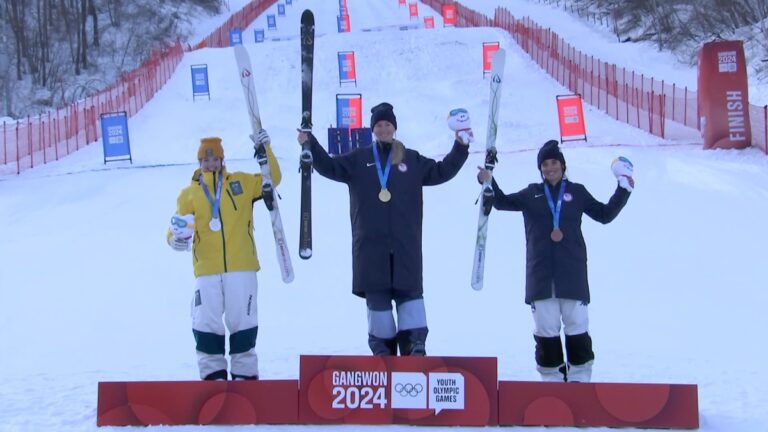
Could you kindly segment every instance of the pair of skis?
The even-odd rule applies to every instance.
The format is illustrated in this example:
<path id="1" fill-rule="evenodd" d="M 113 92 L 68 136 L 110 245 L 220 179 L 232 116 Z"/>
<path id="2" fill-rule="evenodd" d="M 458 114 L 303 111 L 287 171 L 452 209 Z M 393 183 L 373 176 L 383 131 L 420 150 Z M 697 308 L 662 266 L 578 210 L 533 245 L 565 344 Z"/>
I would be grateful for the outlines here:
<path id="1" fill-rule="evenodd" d="M 492 174 L 496 161 L 496 149 L 495 144 L 497 133 L 499 104 L 505 64 L 505 49 L 499 49 L 492 59 L 488 129 L 487 128 L 485 167 L 492 175 L 482 184 L 482 202 L 480 206 L 471 284 L 474 290 L 482 290 L 483 280 L 489 215 L 493 204 Z M 301 131 L 311 132 L 312 85 L 314 44 L 314 16 L 310 10 L 302 12 L 300 33 L 301 45 L 302 81 L 302 108 Z M 257 156 L 264 180 L 264 198 L 271 215 L 273 230 L 282 277 L 285 282 L 293 281 L 294 276 L 277 203 L 274 199 L 269 168 L 266 158 L 266 148 L 257 148 Z M 312 156 L 307 142 L 302 147 L 300 158 L 301 188 L 300 231 L 299 254 L 302 259 L 309 259 L 312 255 L 311 208 L 311 186 Z M 252 129 L 255 136 L 262 129 L 253 81 L 250 59 L 243 45 L 237 45 L 235 50 L 241 81 L 248 106 Z"/>
<path id="2" fill-rule="evenodd" d="M 272 178 L 267 158 L 266 147 L 256 144 L 256 156 L 262 175 L 262 196 L 270 214 L 278 261 L 283 282 L 289 283 L 295 278 L 278 205 L 272 183 Z M 301 130 L 311 131 L 312 66 L 314 42 L 314 17 L 311 11 L 305 9 L 301 18 L 302 99 L 302 115 Z M 307 144 L 302 149 L 300 164 L 302 177 L 301 208 L 300 257 L 304 259 L 311 257 L 312 251 L 311 228 L 311 183 L 312 157 Z M 244 45 L 236 45 L 234 49 L 240 80 L 247 106 L 252 133 L 255 137 L 262 129 L 250 57 Z"/>

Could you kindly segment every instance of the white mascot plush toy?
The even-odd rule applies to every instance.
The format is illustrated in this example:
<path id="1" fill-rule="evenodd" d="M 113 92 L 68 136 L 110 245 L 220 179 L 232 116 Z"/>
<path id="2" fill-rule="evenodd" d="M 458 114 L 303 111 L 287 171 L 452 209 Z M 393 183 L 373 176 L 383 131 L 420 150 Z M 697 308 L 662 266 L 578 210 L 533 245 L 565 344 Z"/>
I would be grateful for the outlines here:
<path id="1" fill-rule="evenodd" d="M 174 237 L 187 240 L 193 237 L 195 230 L 195 222 L 193 214 L 189 214 L 185 215 L 174 215 L 171 220 L 171 232 Z"/>
<path id="2" fill-rule="evenodd" d="M 461 138 L 464 143 L 467 144 L 474 141 L 473 133 L 471 127 L 471 122 L 469 114 L 467 110 L 463 108 L 458 108 L 450 111 L 447 120 L 449 128 L 457 133 L 457 136 Z"/>

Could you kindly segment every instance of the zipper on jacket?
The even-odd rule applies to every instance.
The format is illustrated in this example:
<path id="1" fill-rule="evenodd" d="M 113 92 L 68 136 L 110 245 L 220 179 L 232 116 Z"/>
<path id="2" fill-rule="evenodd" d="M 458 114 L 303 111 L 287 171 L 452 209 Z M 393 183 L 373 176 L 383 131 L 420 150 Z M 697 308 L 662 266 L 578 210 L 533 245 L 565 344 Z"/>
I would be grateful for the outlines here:
<path id="1" fill-rule="evenodd" d="M 228 188 L 226 191 L 232 203 L 235 210 L 236 211 L 237 211 L 237 207 L 235 203 L 234 199 L 229 190 Z"/>
<path id="2" fill-rule="evenodd" d="M 222 241 L 222 248 L 223 256 L 224 272 L 227 273 L 227 261 L 226 244 L 224 232 L 225 232 L 225 226 L 223 221 L 221 208 L 219 206 L 219 213 L 218 211 L 219 220 L 221 223 L 221 229 L 220 229 Z M 216 176 L 215 173 L 213 177 L 214 179 L 214 190 L 216 186 Z"/>
<path id="3" fill-rule="evenodd" d="M 249 238 L 250 236 L 251 241 L 252 251 L 255 258 L 256 255 L 255 244 L 255 240 L 252 233 L 253 233 L 253 228 L 251 224 L 251 220 L 248 223 L 248 228 L 247 230 Z"/>

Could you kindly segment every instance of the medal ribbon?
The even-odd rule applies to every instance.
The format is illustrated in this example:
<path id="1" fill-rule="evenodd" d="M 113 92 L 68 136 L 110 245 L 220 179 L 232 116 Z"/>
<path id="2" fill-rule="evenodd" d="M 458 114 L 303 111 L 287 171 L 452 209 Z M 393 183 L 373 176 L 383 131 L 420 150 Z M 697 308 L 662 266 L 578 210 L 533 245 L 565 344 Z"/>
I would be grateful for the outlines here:
<path id="1" fill-rule="evenodd" d="M 562 179 L 558 194 L 558 199 L 556 205 L 553 201 L 552 195 L 546 182 L 544 184 L 544 190 L 550 210 L 553 215 L 553 225 L 554 229 L 559 229 L 559 222 L 560 214 L 565 188 L 565 179 Z"/>
<path id="2" fill-rule="evenodd" d="M 386 189 L 388 177 L 390 173 L 392 157 L 393 150 L 390 150 L 387 160 L 386 167 L 382 170 L 380 162 L 380 159 L 377 147 L 378 147 L 378 141 L 372 145 L 374 158 L 379 179 L 380 184 L 382 189 Z"/>
<path id="3" fill-rule="evenodd" d="M 212 198 L 208 188 L 204 181 L 204 178 L 202 172 L 199 176 L 198 179 L 205 194 L 207 199 L 211 204 L 213 208 L 212 213 L 212 219 L 218 219 L 219 208 L 221 192 L 222 184 L 222 177 L 223 175 L 221 171 L 219 171 L 219 180 L 216 186 L 215 200 Z M 215 174 L 214 177 L 215 180 Z"/>

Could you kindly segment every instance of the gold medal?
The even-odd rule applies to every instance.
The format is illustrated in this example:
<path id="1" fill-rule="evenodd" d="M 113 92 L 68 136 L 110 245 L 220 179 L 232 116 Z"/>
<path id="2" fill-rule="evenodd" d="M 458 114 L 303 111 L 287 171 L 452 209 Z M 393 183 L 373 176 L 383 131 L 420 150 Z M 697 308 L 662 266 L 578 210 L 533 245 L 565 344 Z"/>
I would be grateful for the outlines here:
<path id="1" fill-rule="evenodd" d="M 378 195 L 378 198 L 383 202 L 389 202 L 391 198 L 391 194 L 388 190 L 387 188 L 382 188 Z"/>
<path id="2" fill-rule="evenodd" d="M 552 241 L 556 242 L 560 242 L 563 238 L 563 232 L 559 229 L 555 228 L 551 233 L 550 238 L 551 236 Z"/>

